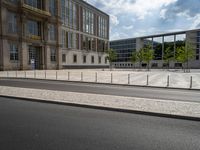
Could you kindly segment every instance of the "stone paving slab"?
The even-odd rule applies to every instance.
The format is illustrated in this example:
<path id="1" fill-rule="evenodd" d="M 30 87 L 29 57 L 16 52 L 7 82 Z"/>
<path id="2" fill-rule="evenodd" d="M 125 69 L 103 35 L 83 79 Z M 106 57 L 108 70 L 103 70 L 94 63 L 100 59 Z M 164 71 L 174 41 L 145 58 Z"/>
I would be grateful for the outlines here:
<path id="1" fill-rule="evenodd" d="M 69 92 L 60 91 L 44 90 L 34 89 L 20 88 L 12 87 L 0 86 L 0 95 L 5 96 L 9 96 L 19 98 L 24 98 L 48 101 L 57 102 L 59 102 L 71 104 L 78 104 L 82 105 L 102 107 L 111 108 L 134 111 L 139 111 L 146 112 L 163 114 L 180 116 L 200 118 L 200 103 L 190 102 L 184 102 L 169 100 L 165 100 L 151 99 L 131 97 L 115 96 L 108 95 L 92 94 L 83 93 Z"/>

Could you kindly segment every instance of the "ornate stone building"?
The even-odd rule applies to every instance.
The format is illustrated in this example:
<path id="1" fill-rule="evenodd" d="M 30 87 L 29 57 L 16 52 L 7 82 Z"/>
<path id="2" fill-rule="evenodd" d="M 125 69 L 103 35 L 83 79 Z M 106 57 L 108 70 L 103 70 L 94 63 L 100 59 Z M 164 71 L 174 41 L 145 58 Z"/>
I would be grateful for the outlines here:
<path id="1" fill-rule="evenodd" d="M 100 66 L 103 67 L 107 66 L 105 58 L 105 51 L 108 47 L 109 31 L 109 16 L 92 6 L 81 0 L 27 0 L 1 0 L 0 3 L 0 70 L 15 70 L 22 69 L 20 70 L 31 69 L 56 69 L 76 67 L 96 67 Z"/>

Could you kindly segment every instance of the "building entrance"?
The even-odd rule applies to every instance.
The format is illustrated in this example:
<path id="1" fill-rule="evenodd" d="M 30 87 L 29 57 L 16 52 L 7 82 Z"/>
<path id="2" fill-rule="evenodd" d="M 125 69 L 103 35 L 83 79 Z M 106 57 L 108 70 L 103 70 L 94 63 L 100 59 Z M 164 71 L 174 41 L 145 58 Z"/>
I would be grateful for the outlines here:
<path id="1" fill-rule="evenodd" d="M 41 47 L 29 46 L 29 63 L 31 64 L 32 62 L 33 67 L 32 65 L 32 69 L 43 69 L 41 68 L 42 56 L 42 50 L 41 52 L 42 48 Z"/>

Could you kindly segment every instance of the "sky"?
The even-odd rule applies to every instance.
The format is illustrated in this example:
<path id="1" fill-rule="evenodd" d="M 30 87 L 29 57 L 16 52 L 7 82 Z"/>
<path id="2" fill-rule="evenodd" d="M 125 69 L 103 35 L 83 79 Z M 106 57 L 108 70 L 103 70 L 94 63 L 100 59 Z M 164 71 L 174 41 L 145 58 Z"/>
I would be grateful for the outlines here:
<path id="1" fill-rule="evenodd" d="M 110 40 L 114 40 L 126 38 L 130 38 L 148 35 L 178 31 L 194 29 L 200 28 L 200 0 L 87 0 L 87 2 L 107 13 L 110 17 Z"/>

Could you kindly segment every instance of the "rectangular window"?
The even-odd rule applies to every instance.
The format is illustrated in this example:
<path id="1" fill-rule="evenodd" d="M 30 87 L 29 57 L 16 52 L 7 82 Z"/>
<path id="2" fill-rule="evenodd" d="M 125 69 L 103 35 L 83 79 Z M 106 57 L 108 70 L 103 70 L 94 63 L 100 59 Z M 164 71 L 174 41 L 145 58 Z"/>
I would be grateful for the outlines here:
<path id="1" fill-rule="evenodd" d="M 17 33 L 17 17 L 15 13 L 13 13 L 9 12 L 8 15 L 8 33 Z"/>
<path id="2" fill-rule="evenodd" d="M 18 59 L 18 48 L 17 44 L 10 44 L 10 60 L 13 61 L 17 61 Z"/>
<path id="3" fill-rule="evenodd" d="M 61 15 L 62 21 L 64 26 L 65 25 L 71 28 L 76 29 L 77 27 L 77 7 L 76 3 L 75 3 L 71 0 L 62 0 L 61 3 L 62 4 L 61 11 Z"/>
<path id="4" fill-rule="evenodd" d="M 56 30 L 55 25 L 51 25 L 53 24 L 49 25 L 49 40 L 54 41 L 55 41 L 56 37 Z"/>
<path id="5" fill-rule="evenodd" d="M 196 60 L 199 60 L 199 55 L 196 55 Z"/>
<path id="6" fill-rule="evenodd" d="M 101 64 L 101 56 L 99 56 L 98 58 L 99 62 L 98 60 L 99 64 Z"/>
<path id="7" fill-rule="evenodd" d="M 91 56 L 91 62 L 93 65 L 94 61 L 94 56 Z"/>
<path id="8" fill-rule="evenodd" d="M 107 57 L 105 57 L 105 64 L 107 64 Z"/>
<path id="9" fill-rule="evenodd" d="M 83 32 L 89 33 L 90 34 L 94 34 L 94 15 L 91 11 L 84 9 L 83 10 Z"/>
<path id="10" fill-rule="evenodd" d="M 25 0 L 25 4 L 29 5 L 36 8 L 41 9 L 43 8 L 42 4 L 42 0 Z"/>
<path id="11" fill-rule="evenodd" d="M 53 17 L 54 16 L 56 15 L 56 5 L 55 0 L 49 0 L 49 11 Z"/>
<path id="12" fill-rule="evenodd" d="M 87 58 L 85 54 L 83 57 L 83 63 L 86 63 L 87 59 L 86 61 Z"/>
<path id="13" fill-rule="evenodd" d="M 65 63 L 66 61 L 66 54 L 62 54 L 62 62 Z"/>
<path id="14" fill-rule="evenodd" d="M 40 22 L 35 21 L 31 20 L 28 20 L 27 23 L 27 31 L 29 35 L 33 35 L 40 36 L 40 31 L 41 27 L 40 26 Z"/>
<path id="15" fill-rule="evenodd" d="M 73 63 L 77 63 L 77 55 L 73 55 Z"/>
<path id="16" fill-rule="evenodd" d="M 50 49 L 51 53 L 50 59 L 51 57 L 51 62 L 55 62 L 56 60 L 56 48 L 51 47 Z"/>

